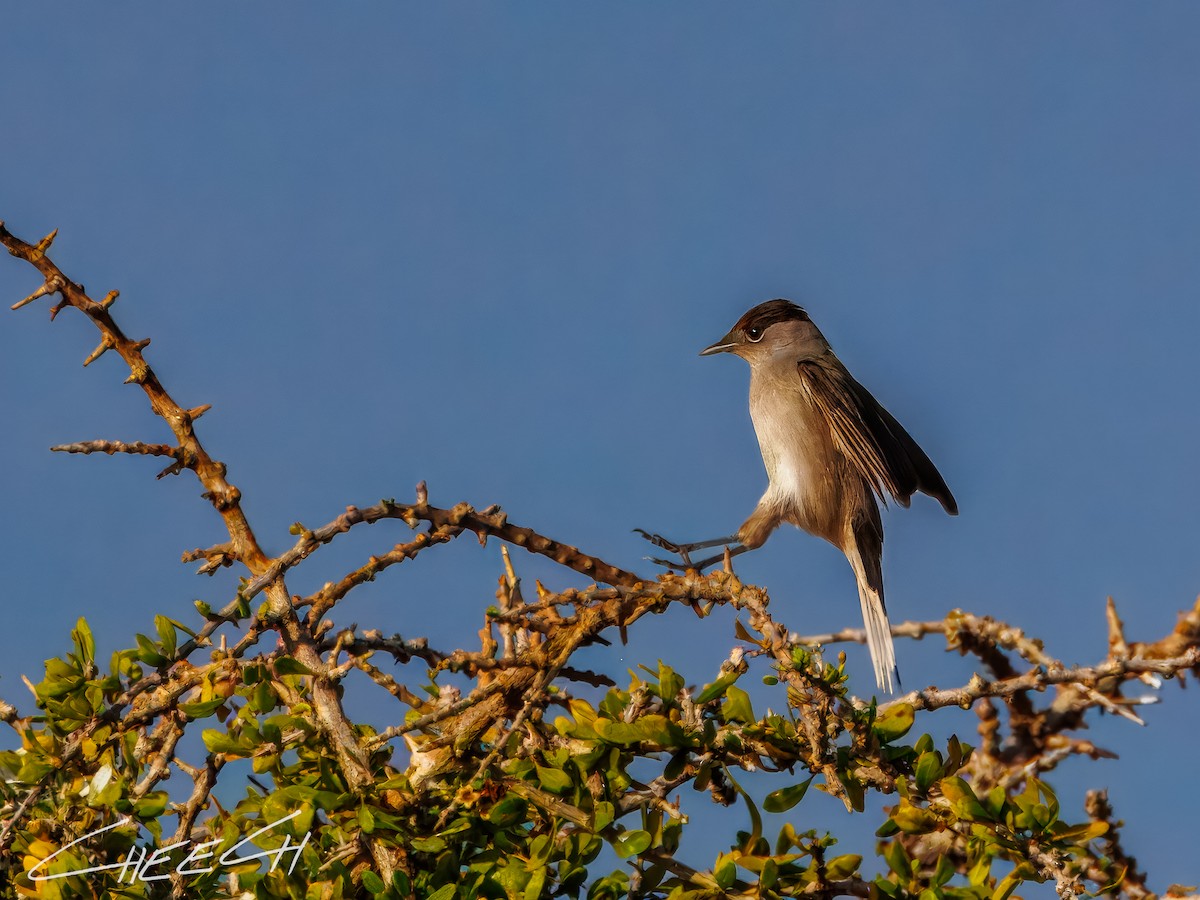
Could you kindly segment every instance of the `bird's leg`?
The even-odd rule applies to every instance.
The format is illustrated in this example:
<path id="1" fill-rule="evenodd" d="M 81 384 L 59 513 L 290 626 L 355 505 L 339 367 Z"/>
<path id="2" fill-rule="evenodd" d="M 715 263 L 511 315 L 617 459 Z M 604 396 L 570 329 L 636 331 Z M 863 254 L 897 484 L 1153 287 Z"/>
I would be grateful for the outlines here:
<path id="1" fill-rule="evenodd" d="M 733 556 L 748 549 L 740 544 L 737 534 L 709 540 L 686 543 L 676 543 L 656 534 L 649 533 L 642 529 L 634 529 L 641 536 L 656 546 L 678 555 L 686 567 L 700 569 L 724 559 L 724 554 L 712 557 L 700 563 L 693 563 L 690 557 L 692 551 L 719 546 L 737 545 L 731 552 Z M 648 557 L 653 563 L 672 568 L 678 567 L 676 563 L 652 557 Z"/>
<path id="2" fill-rule="evenodd" d="M 712 565 L 723 562 L 725 558 L 725 552 L 721 553 L 691 564 L 691 567 L 699 571 Z M 752 549 L 751 547 L 738 543 L 731 546 L 727 546 L 729 557 L 737 556 Z"/>

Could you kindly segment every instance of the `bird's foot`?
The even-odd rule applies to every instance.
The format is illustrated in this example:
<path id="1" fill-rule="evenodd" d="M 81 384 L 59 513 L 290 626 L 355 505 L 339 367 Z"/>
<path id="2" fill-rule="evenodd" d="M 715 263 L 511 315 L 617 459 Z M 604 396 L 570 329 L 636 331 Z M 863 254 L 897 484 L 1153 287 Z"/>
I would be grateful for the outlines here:
<path id="1" fill-rule="evenodd" d="M 691 568 L 692 564 L 689 553 L 689 549 L 695 549 L 686 544 L 680 544 L 669 540 L 658 534 L 653 534 L 639 528 L 633 530 L 653 545 L 680 557 L 684 566 Z M 680 568 L 679 562 L 652 557 L 646 557 L 650 562 L 669 568 Z"/>
<path id="2" fill-rule="evenodd" d="M 714 547 L 734 545 L 729 555 L 735 555 L 748 549 L 739 544 L 737 535 L 733 535 L 709 540 L 686 543 L 673 542 L 658 534 L 653 534 L 639 528 L 633 530 L 654 545 L 678 556 L 685 568 L 701 570 L 725 559 L 725 552 L 694 563 L 690 555 L 692 551 Z M 681 568 L 679 562 L 652 557 L 647 557 L 651 562 L 669 568 Z"/>

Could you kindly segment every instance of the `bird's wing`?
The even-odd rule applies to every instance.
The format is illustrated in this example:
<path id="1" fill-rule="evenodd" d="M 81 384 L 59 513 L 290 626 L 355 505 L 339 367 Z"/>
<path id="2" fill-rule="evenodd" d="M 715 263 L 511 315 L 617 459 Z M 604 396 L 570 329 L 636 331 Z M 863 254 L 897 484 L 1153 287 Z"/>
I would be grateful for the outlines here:
<path id="1" fill-rule="evenodd" d="M 884 502 L 889 494 L 900 504 L 907 507 L 913 493 L 921 491 L 937 499 L 949 515 L 957 515 L 957 504 L 938 470 L 909 434 L 843 366 L 805 360 L 799 363 L 798 371 L 810 397 L 828 422 L 836 445 Z"/>

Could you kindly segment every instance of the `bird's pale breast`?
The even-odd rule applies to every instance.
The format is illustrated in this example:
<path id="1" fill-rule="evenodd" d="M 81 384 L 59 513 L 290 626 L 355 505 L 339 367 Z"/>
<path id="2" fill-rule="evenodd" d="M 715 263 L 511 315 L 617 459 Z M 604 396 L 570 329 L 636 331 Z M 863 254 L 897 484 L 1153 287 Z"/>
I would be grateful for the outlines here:
<path id="1" fill-rule="evenodd" d="M 756 372 L 751 378 L 750 411 L 770 484 L 760 503 L 776 507 L 783 518 L 809 532 L 837 543 L 841 541 L 843 504 L 840 487 L 844 479 L 838 476 L 847 463 L 834 446 L 831 433 L 823 415 L 808 396 L 799 378 L 770 377 Z"/>

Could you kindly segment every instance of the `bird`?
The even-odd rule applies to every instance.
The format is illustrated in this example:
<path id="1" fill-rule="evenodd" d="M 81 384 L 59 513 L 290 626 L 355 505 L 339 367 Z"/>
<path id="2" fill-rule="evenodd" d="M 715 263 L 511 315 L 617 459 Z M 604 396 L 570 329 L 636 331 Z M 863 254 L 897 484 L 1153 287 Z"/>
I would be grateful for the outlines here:
<path id="1" fill-rule="evenodd" d="M 723 554 L 692 564 L 690 551 L 724 545 L 732 556 L 761 546 L 781 523 L 789 523 L 838 547 L 847 557 L 855 576 L 877 686 L 891 695 L 900 682 L 885 602 L 882 572 L 883 531 L 878 500 L 886 505 L 889 497 L 905 508 L 919 491 L 937 500 L 949 515 L 958 515 L 957 503 L 941 474 L 907 431 L 849 372 L 804 308 L 786 299 L 772 299 L 748 310 L 726 335 L 700 352 L 704 356 L 730 352 L 746 360 L 751 370 L 749 406 L 769 484 L 759 503 L 734 535 L 681 545 L 638 529 L 651 542 L 681 556 L 687 565 L 700 570 L 724 558 Z"/>

